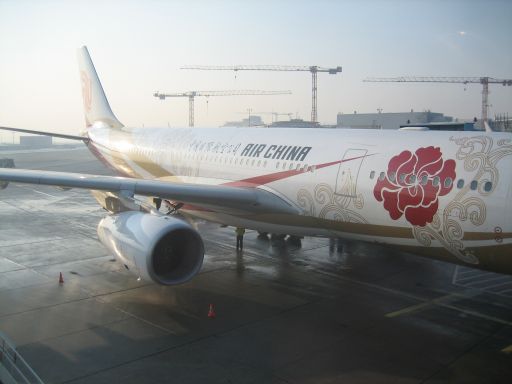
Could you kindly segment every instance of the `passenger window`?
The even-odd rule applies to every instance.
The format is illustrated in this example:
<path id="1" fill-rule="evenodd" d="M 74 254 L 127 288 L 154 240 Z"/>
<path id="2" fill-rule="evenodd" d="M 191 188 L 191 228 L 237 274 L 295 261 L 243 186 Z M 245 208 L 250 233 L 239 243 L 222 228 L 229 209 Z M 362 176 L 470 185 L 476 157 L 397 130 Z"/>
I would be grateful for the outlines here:
<path id="1" fill-rule="evenodd" d="M 251 165 L 254 166 L 255 162 L 255 161 L 253 158 Z"/>
<path id="2" fill-rule="evenodd" d="M 370 179 L 373 179 L 375 175 L 375 171 L 371 171 L 370 174 Z"/>
<path id="3" fill-rule="evenodd" d="M 453 182 L 451 178 L 449 177 L 447 177 L 444 181 L 444 187 L 446 188 L 450 188 L 452 186 L 452 182 Z"/>
<path id="4" fill-rule="evenodd" d="M 404 184 L 405 180 L 406 175 L 403 173 L 402 172 L 399 176 L 399 180 L 402 184 L 403 182 Z"/>
<path id="5" fill-rule="evenodd" d="M 464 181 L 463 179 L 459 179 L 457 183 L 457 187 L 458 189 L 462 189 L 464 186 Z"/>
<path id="6" fill-rule="evenodd" d="M 478 185 L 478 182 L 475 180 L 473 180 L 470 185 L 471 190 L 476 190 Z"/>
<path id="7" fill-rule="evenodd" d="M 286 169 L 286 162 L 284 162 L 283 165 L 282 169 Z"/>
<path id="8" fill-rule="evenodd" d="M 410 175 L 409 180 L 409 184 L 415 184 L 416 182 L 416 175 Z"/>
<path id="9" fill-rule="evenodd" d="M 428 177 L 427 175 L 423 175 L 421 179 L 421 183 L 424 187 L 426 185 L 428 181 Z"/>
<path id="10" fill-rule="evenodd" d="M 492 182 L 487 181 L 486 183 L 485 181 L 484 187 L 484 191 L 486 192 L 490 192 L 492 189 Z"/>
<path id="11" fill-rule="evenodd" d="M 263 166 L 266 167 L 267 166 L 267 162 L 265 159 Z"/>
<path id="12" fill-rule="evenodd" d="M 388 175 L 388 179 L 392 182 L 395 182 L 396 173 L 394 172 L 390 172 Z"/>
<path id="13" fill-rule="evenodd" d="M 276 164 L 276 169 L 279 168 L 280 164 L 278 161 Z"/>
<path id="14" fill-rule="evenodd" d="M 440 182 L 440 180 L 439 176 L 435 176 L 433 179 L 433 186 L 438 186 Z"/>
<path id="15" fill-rule="evenodd" d="M 383 172 L 381 172 L 379 176 L 379 179 L 380 181 L 384 180 L 385 176 L 385 173 Z"/>
<path id="16" fill-rule="evenodd" d="M 259 167 L 261 163 L 261 160 L 258 160 L 257 166 Z"/>

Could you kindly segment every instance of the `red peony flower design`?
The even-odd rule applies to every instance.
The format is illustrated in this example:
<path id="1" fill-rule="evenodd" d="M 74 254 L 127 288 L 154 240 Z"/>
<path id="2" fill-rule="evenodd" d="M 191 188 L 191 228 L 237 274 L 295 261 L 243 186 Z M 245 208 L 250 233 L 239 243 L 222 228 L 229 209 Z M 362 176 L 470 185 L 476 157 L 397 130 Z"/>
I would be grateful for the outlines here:
<path id="1" fill-rule="evenodd" d="M 374 188 L 374 195 L 377 200 L 384 202 L 384 206 L 393 220 L 398 220 L 403 214 L 412 225 L 423 226 L 432 221 L 434 216 L 438 209 L 438 197 L 448 194 L 451 190 L 456 176 L 455 171 L 455 161 L 451 159 L 444 161 L 439 147 L 431 146 L 417 149 L 414 154 L 407 150 L 394 157 L 389 161 L 387 175 L 379 178 Z"/>

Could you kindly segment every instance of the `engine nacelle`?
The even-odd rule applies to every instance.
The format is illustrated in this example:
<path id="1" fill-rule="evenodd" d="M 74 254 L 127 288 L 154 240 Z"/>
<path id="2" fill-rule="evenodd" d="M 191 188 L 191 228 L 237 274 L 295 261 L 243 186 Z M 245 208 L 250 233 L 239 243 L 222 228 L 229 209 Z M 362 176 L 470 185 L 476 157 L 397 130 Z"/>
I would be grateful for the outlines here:
<path id="1" fill-rule="evenodd" d="M 181 220 L 166 216 L 158 216 L 146 213 L 130 211 L 108 216 L 101 220 L 98 226 L 98 235 L 100 240 L 107 249 L 132 272 L 143 279 L 148 279 L 163 285 L 173 285 L 186 282 L 199 272 L 203 262 L 204 252 L 203 242 L 198 232 L 187 223 Z"/>

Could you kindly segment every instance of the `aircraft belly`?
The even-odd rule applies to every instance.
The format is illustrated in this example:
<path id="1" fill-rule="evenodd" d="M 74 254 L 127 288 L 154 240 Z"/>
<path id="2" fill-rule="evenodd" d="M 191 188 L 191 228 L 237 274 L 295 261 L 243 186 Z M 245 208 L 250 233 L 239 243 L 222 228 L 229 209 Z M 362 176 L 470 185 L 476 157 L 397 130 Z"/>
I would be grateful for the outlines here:
<path id="1" fill-rule="evenodd" d="M 307 236 L 330 237 L 330 231 L 317 227 L 310 227 L 298 225 L 293 225 L 294 220 L 294 216 L 275 214 L 275 221 L 269 221 L 267 217 L 260 217 L 260 215 L 244 216 L 237 216 L 209 211 L 193 210 L 181 209 L 181 211 L 190 216 L 201 219 L 235 227 L 240 227 L 269 233 L 284 234 L 302 236 Z M 284 220 L 290 224 L 282 224 Z"/>

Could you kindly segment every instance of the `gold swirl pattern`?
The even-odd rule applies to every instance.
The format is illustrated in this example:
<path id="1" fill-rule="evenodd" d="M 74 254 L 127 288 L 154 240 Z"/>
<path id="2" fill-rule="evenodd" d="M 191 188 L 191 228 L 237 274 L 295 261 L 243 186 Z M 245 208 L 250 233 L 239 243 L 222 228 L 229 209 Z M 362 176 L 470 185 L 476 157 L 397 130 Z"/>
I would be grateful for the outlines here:
<path id="1" fill-rule="evenodd" d="M 297 203 L 304 211 L 305 215 L 337 221 L 357 223 L 367 223 L 366 219 L 351 208 L 352 204 L 355 209 L 362 209 L 364 206 L 364 200 L 361 194 L 353 196 L 341 194 L 336 194 L 332 188 L 327 183 L 321 183 L 315 187 L 313 193 L 304 188 L 300 189 L 297 194 Z M 355 190 L 352 186 L 351 190 Z"/>
<path id="2" fill-rule="evenodd" d="M 469 264 L 478 264 L 479 260 L 471 253 L 466 251 L 463 243 L 464 231 L 461 224 L 468 221 L 475 226 L 481 226 L 486 221 L 486 205 L 480 197 L 466 197 L 471 188 L 469 183 L 461 189 L 443 211 L 442 218 L 436 213 L 433 222 L 423 227 L 413 226 L 413 235 L 420 244 L 428 247 L 434 239 L 438 241 L 457 258 Z M 460 147 L 456 153 L 457 160 L 462 160 L 464 169 L 469 172 L 475 172 L 473 179 L 478 182 L 477 193 L 482 196 L 487 196 L 493 193 L 499 182 L 499 172 L 497 165 L 501 159 L 512 154 L 511 139 L 499 139 L 495 145 L 492 136 L 482 136 L 455 138 L 450 139 Z M 491 182 L 491 188 L 487 191 L 483 190 L 486 182 Z"/>

